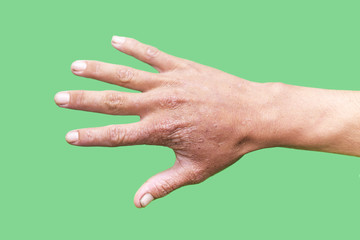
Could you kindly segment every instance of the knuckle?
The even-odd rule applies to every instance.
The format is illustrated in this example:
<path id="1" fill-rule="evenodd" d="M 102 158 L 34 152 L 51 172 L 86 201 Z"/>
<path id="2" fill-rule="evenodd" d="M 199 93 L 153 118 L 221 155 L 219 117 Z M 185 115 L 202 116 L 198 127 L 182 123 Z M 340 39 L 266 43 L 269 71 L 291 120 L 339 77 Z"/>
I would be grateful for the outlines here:
<path id="1" fill-rule="evenodd" d="M 127 83 L 131 81 L 134 77 L 134 71 L 130 70 L 131 69 L 119 68 L 117 74 L 118 80 L 122 83 Z"/>
<path id="2" fill-rule="evenodd" d="M 109 112 L 116 112 L 116 110 L 120 108 L 124 103 L 124 96 L 122 96 L 122 94 L 115 92 L 109 91 L 111 92 L 105 92 L 103 102 L 104 106 L 106 107 Z"/>
<path id="3" fill-rule="evenodd" d="M 184 145 L 183 140 L 183 134 L 184 130 L 187 126 L 186 122 L 182 120 L 170 119 L 165 119 L 157 122 L 152 128 L 150 133 L 152 137 L 158 145 L 161 145 L 170 147 L 174 149 L 181 148 L 182 145 Z"/>
<path id="4" fill-rule="evenodd" d="M 94 70 L 94 74 L 97 76 L 102 74 L 102 68 L 103 64 L 97 61 L 95 61 L 93 62 L 94 66 L 93 64 L 94 68 L 93 68 Z"/>
<path id="5" fill-rule="evenodd" d="M 149 59 L 153 58 L 159 55 L 160 51 L 155 47 L 151 46 L 146 46 L 146 57 Z"/>
<path id="6" fill-rule="evenodd" d="M 179 59 L 179 61 L 177 61 L 177 68 L 180 69 L 192 69 L 194 66 L 195 65 L 194 62 L 193 62 L 189 60 L 183 59 Z"/>
<path id="7" fill-rule="evenodd" d="M 167 195 L 174 190 L 174 188 L 172 184 L 167 180 L 166 179 L 162 179 L 159 183 L 155 185 L 155 187 L 159 194 L 163 196 Z"/>
<path id="8" fill-rule="evenodd" d="M 165 137 L 170 135 L 177 131 L 181 127 L 179 122 L 175 120 L 167 119 L 168 120 L 163 120 L 159 122 L 154 126 L 153 131 Z"/>
<path id="9" fill-rule="evenodd" d="M 174 95 L 184 98 L 186 94 L 185 93 L 183 89 L 185 89 L 184 86 L 186 83 L 183 78 L 183 76 L 166 73 L 162 73 L 161 75 L 160 73 L 157 79 L 159 83 L 159 87 L 163 87 L 161 89 L 161 91 L 165 91 L 165 90 L 169 91 Z"/>
<path id="10" fill-rule="evenodd" d="M 85 95 L 85 91 L 84 90 L 80 90 L 76 92 L 75 97 L 75 99 L 73 95 L 72 98 L 75 100 L 70 103 L 75 106 L 80 106 L 84 105 L 85 96 L 83 95 Z"/>
<path id="11" fill-rule="evenodd" d="M 158 101 L 159 105 L 161 108 L 172 109 L 176 109 L 180 107 L 185 101 L 185 99 L 178 94 L 169 94 L 161 96 L 160 97 Z"/>
<path id="12" fill-rule="evenodd" d="M 92 129 L 87 129 L 87 130 L 83 132 L 83 136 L 85 136 L 87 141 L 90 142 L 92 142 L 95 138 L 96 135 Z"/>
<path id="13" fill-rule="evenodd" d="M 119 127 L 115 126 L 110 126 L 108 129 L 107 133 L 109 141 L 109 146 L 115 146 L 122 145 L 125 143 L 126 139 L 126 130 L 124 129 L 120 129 Z"/>
<path id="14" fill-rule="evenodd" d="M 182 68 L 187 70 L 185 71 L 192 75 L 196 74 L 200 74 L 204 73 L 204 65 L 202 65 L 198 63 L 188 60 L 183 59 L 182 62 Z"/>

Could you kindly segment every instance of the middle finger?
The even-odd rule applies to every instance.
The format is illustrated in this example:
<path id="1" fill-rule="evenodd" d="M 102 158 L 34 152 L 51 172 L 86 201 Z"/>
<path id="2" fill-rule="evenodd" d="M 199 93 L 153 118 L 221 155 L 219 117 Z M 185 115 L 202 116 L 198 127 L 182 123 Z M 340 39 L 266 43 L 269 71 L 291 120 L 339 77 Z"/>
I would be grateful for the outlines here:
<path id="1" fill-rule="evenodd" d="M 160 74 L 153 73 L 139 70 L 130 67 L 124 66 L 95 61 L 75 61 L 71 67 L 72 72 L 76 75 L 84 77 L 96 79 L 102 81 L 113 84 L 132 89 L 141 91 L 145 91 L 156 87 L 162 84 L 162 78 Z"/>
<path id="2" fill-rule="evenodd" d="M 55 96 L 55 101 L 57 105 L 61 107 L 79 110 L 95 112 L 108 114 L 115 115 L 140 115 L 145 112 L 146 108 L 146 102 L 143 98 L 143 93 L 133 93 L 113 91 L 92 91 L 77 90 L 73 91 L 58 92 Z"/>

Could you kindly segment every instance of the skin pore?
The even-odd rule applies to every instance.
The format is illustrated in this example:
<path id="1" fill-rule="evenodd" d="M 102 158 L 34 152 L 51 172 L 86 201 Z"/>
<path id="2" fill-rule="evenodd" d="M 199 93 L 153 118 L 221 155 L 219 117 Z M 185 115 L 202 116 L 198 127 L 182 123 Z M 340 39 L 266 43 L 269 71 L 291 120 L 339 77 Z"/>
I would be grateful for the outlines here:
<path id="1" fill-rule="evenodd" d="M 280 83 L 255 83 L 207 66 L 166 54 L 151 46 L 143 44 L 134 39 L 114 36 L 111 44 L 118 50 L 150 65 L 156 69 L 159 73 L 150 73 L 125 66 L 93 61 L 75 61 L 70 68 L 75 75 L 94 79 L 140 91 L 136 93 L 113 91 L 85 91 L 81 90 L 60 92 L 55 95 L 55 102 L 59 107 L 116 115 L 140 115 L 140 121 L 135 123 L 74 130 L 66 134 L 66 139 L 70 144 L 80 146 L 107 146 L 111 147 L 142 144 L 166 146 L 174 150 L 177 159 L 172 167 L 152 177 L 142 185 L 135 195 L 134 202 L 136 207 L 144 207 L 155 199 L 163 197 L 174 190 L 186 185 L 199 183 L 234 163 L 246 153 L 264 148 L 275 147 L 285 147 L 328 152 L 360 156 L 359 112 L 360 106 L 359 92 L 318 89 L 287 85 Z"/>

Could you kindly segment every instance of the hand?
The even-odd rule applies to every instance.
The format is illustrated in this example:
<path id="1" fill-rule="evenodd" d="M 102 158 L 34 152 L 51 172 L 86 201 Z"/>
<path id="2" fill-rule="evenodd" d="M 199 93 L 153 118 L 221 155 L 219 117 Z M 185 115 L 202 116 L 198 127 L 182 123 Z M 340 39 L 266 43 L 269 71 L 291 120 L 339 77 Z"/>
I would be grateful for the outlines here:
<path id="1" fill-rule="evenodd" d="M 297 87 L 287 87 L 283 84 L 275 83 L 267 83 L 263 84 L 251 82 L 210 67 L 172 56 L 130 38 L 113 37 L 112 44 L 118 50 L 153 66 L 160 73 L 151 73 L 124 66 L 94 61 L 75 61 L 71 68 L 74 74 L 141 91 L 140 93 L 133 93 L 113 91 L 71 91 L 56 93 L 55 100 L 60 107 L 117 115 L 139 115 L 141 120 L 135 123 L 75 130 L 68 133 L 65 139 L 71 144 L 81 146 L 119 146 L 145 144 L 166 146 L 172 148 L 176 155 L 176 161 L 172 167 L 152 177 L 140 187 L 133 201 L 137 207 L 144 207 L 154 199 L 160 198 L 183 186 L 199 183 L 234 163 L 245 154 L 260 148 L 280 146 L 319 150 L 324 146 L 330 151 L 327 142 L 330 138 L 325 138 L 323 132 L 334 133 L 334 126 L 331 111 L 323 104 L 319 104 L 317 108 L 311 107 L 311 102 L 325 95 L 323 91 Z M 322 138 L 314 137 L 308 132 L 313 132 Z M 327 100 L 333 98 L 333 93 L 328 96 Z M 300 97 L 306 95 L 306 101 Z M 322 132 L 317 127 L 322 126 Z"/>
<path id="2" fill-rule="evenodd" d="M 94 61 L 77 61 L 72 64 L 72 72 L 77 75 L 98 80 L 141 91 L 141 93 L 132 93 L 113 91 L 96 92 L 92 91 L 71 91 L 56 93 L 55 100 L 60 107 L 117 115 L 139 115 L 142 121 L 135 123 L 77 130 L 67 133 L 66 140 L 71 144 L 81 146 L 119 146 L 145 144 L 166 146 L 172 148 L 175 152 L 177 158 L 173 167 L 150 178 L 138 191 L 135 196 L 134 202 L 137 207 L 144 207 L 154 198 L 159 198 L 182 186 L 201 182 L 237 161 L 244 154 L 260 147 L 251 140 L 252 132 L 256 126 L 253 119 L 259 117 L 258 110 L 254 111 L 254 105 L 258 105 L 262 97 L 255 89 L 259 85 L 239 78 L 216 69 L 172 56 L 130 38 L 113 37 L 112 44 L 115 48 L 153 66 L 160 73 L 153 73 L 137 70 L 129 67 Z"/>

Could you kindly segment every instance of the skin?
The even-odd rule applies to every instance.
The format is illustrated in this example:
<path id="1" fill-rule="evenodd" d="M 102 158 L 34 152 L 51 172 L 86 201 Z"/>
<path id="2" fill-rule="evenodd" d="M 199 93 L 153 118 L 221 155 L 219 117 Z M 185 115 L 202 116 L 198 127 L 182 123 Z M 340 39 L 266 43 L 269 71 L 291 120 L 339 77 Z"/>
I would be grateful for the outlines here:
<path id="1" fill-rule="evenodd" d="M 66 134 L 66 139 L 70 144 L 78 146 L 107 146 L 111 147 L 142 144 L 166 146 L 174 150 L 177 159 L 172 167 L 152 177 L 142 185 L 135 195 L 134 202 L 136 207 L 144 207 L 154 199 L 160 198 L 183 186 L 199 183 L 234 163 L 244 155 L 252 151 L 272 147 L 285 147 L 328 152 L 360 156 L 359 113 L 360 106 L 359 93 L 354 91 L 343 91 L 308 88 L 277 83 L 255 83 L 207 66 L 169 55 L 152 46 L 146 45 L 134 39 L 114 36 L 111 44 L 118 50 L 153 66 L 159 73 L 150 73 L 125 66 L 93 61 L 77 61 L 73 63 L 71 69 L 74 74 L 82 77 L 91 78 L 139 91 L 135 93 L 112 91 L 65 91 L 56 94 L 55 101 L 59 107 L 117 115 L 139 115 L 141 120 L 135 123 L 74 130 Z"/>

